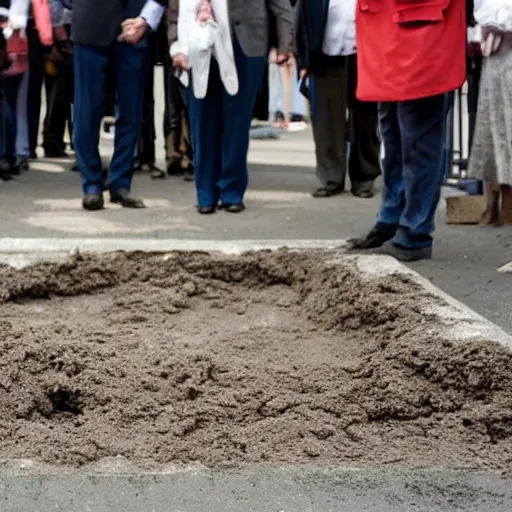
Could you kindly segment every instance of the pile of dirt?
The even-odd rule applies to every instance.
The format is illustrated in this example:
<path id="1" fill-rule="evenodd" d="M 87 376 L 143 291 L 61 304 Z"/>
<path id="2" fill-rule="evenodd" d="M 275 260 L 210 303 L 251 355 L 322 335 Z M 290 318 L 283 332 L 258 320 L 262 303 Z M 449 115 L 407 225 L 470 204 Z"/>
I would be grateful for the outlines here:
<path id="1" fill-rule="evenodd" d="M 163 256 L 138 253 L 75 257 L 65 264 L 43 264 L 19 271 L 0 267 L 0 458 L 31 458 L 55 464 L 81 465 L 120 455 L 144 466 L 198 462 L 210 467 L 238 467 L 250 464 L 312 464 L 334 466 L 397 466 L 510 469 L 512 454 L 512 353 L 493 343 L 451 343 L 428 334 L 437 320 L 423 314 L 421 290 L 404 276 L 365 281 L 350 264 L 329 264 L 322 253 L 257 252 L 239 257 L 193 253 L 175 253 Z"/>

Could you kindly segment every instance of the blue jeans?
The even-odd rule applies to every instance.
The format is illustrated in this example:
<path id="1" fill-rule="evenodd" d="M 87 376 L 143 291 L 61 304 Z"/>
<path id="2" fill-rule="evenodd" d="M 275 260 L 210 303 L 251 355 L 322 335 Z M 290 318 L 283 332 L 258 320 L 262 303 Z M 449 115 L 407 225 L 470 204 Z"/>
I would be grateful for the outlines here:
<path id="1" fill-rule="evenodd" d="M 221 79 L 217 62 L 212 58 L 207 94 L 204 99 L 197 99 L 190 90 L 188 94 L 190 129 L 193 150 L 197 197 L 199 206 L 216 206 L 219 200 L 224 204 L 241 204 L 248 184 L 247 156 L 249 145 L 249 133 L 253 109 L 258 91 L 263 78 L 265 58 L 249 58 L 243 52 L 235 37 L 233 43 L 240 90 L 235 96 L 230 96 L 225 90 Z"/>
<path id="2" fill-rule="evenodd" d="M 99 194 L 103 191 L 102 164 L 98 146 L 100 134 L 100 125 L 105 112 L 105 102 L 107 79 L 107 70 L 111 57 L 114 57 L 115 67 L 118 109 L 116 123 L 114 156 L 111 163 L 109 189 L 113 192 L 123 189 L 130 190 L 133 173 L 133 162 L 141 126 L 145 86 L 148 74 L 149 58 L 149 47 L 146 38 L 136 46 L 117 42 L 105 47 L 74 44 L 75 95 L 74 100 L 74 143 L 78 165 L 81 173 L 83 194 Z"/>
<path id="3" fill-rule="evenodd" d="M 18 89 L 17 98 L 17 123 L 16 146 L 16 153 L 18 160 L 21 159 L 30 157 L 29 129 L 28 120 L 28 97 L 29 75 L 29 70 L 21 76 L 21 81 Z"/>
<path id="4" fill-rule="evenodd" d="M 435 229 L 435 213 L 439 201 L 444 172 L 444 153 L 446 124 L 447 94 L 410 101 L 382 103 L 379 106 L 379 115 L 385 154 L 383 165 L 383 173 L 384 187 L 381 206 L 378 215 L 378 223 L 399 226 L 392 242 L 396 245 L 411 249 L 427 247 L 432 245 L 432 234 Z"/>

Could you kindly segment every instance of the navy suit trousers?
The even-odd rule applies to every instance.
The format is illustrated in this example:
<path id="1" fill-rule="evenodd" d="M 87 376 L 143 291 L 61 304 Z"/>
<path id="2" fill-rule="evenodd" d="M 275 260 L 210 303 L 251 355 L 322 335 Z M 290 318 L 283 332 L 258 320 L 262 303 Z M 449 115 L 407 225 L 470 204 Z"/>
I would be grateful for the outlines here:
<path id="1" fill-rule="evenodd" d="M 253 109 L 264 71 L 265 57 L 247 57 L 243 52 L 236 38 L 234 38 L 234 51 L 239 83 L 239 92 L 234 96 L 230 96 L 224 88 L 216 60 L 212 58 L 207 94 L 204 99 L 196 99 L 191 90 L 188 91 L 190 126 L 194 159 L 196 187 L 199 206 L 216 206 L 219 200 L 226 205 L 242 203 L 248 183 L 248 174 L 247 157 L 249 146 L 249 133 Z"/>
<path id="2" fill-rule="evenodd" d="M 114 59 L 118 112 L 117 112 L 114 153 L 110 167 L 109 189 L 112 193 L 122 189 L 130 190 L 133 173 L 134 156 L 139 136 L 143 110 L 144 91 L 148 73 L 149 59 L 149 48 L 146 40 L 136 46 L 118 42 L 106 46 L 92 46 L 75 44 L 74 49 L 75 92 L 74 101 L 74 143 L 84 194 L 100 193 L 103 189 L 102 172 L 102 164 L 98 147 L 101 123 L 105 113 L 105 101 L 107 82 L 107 68 Z"/>

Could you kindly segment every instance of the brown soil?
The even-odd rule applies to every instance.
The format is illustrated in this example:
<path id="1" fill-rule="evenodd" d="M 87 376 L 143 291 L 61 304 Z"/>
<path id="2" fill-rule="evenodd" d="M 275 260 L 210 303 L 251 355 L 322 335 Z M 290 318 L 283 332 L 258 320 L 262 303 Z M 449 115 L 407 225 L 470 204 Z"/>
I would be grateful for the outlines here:
<path id="1" fill-rule="evenodd" d="M 493 343 L 454 344 L 424 335 L 437 319 L 421 314 L 421 291 L 403 276 L 367 282 L 348 264 L 334 268 L 317 253 L 298 254 L 283 252 L 249 254 L 239 258 L 202 254 L 149 255 L 140 253 L 76 257 L 65 265 L 46 264 L 19 271 L 0 267 L 0 458 L 30 458 L 51 463 L 79 465 L 121 455 L 144 466 L 196 462 L 212 467 L 238 467 L 250 464 L 311 464 L 335 466 L 397 466 L 510 469 L 512 457 L 512 353 Z"/>

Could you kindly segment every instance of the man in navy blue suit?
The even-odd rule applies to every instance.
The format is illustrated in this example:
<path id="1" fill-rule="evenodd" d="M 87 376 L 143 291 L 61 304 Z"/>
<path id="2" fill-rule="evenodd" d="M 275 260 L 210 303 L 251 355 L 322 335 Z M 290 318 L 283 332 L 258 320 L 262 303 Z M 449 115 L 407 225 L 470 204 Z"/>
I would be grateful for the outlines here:
<path id="1" fill-rule="evenodd" d="M 130 193 L 133 171 L 133 163 L 142 117 L 145 84 L 148 73 L 149 57 L 148 30 L 157 28 L 168 0 L 73 0 L 72 39 L 74 43 L 74 62 L 75 84 L 74 107 L 74 144 L 82 181 L 84 210 L 99 210 L 104 207 L 102 165 L 98 146 L 101 121 L 104 115 L 107 73 L 108 64 L 114 61 L 117 93 L 118 112 L 116 124 L 115 147 L 110 169 L 108 187 L 111 201 L 127 208 L 144 208 L 144 203 L 139 199 L 133 198 Z"/>

